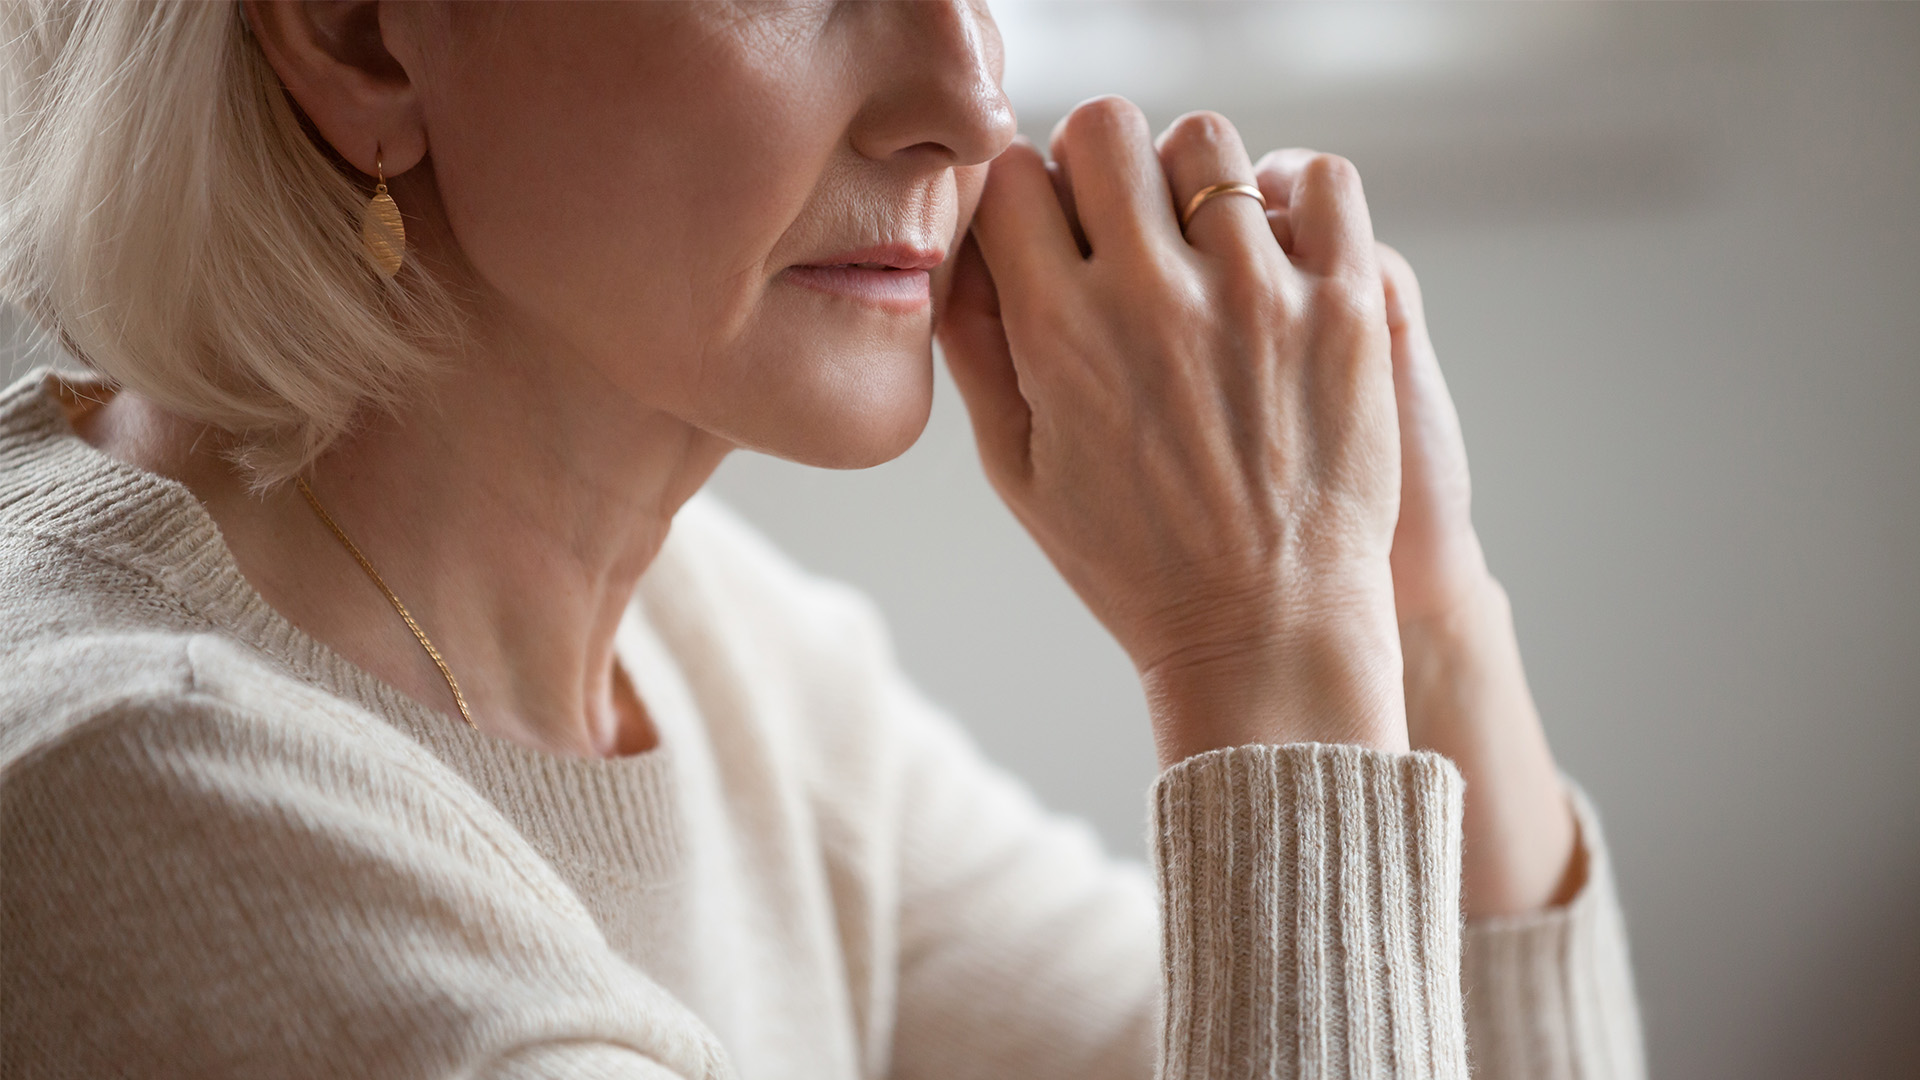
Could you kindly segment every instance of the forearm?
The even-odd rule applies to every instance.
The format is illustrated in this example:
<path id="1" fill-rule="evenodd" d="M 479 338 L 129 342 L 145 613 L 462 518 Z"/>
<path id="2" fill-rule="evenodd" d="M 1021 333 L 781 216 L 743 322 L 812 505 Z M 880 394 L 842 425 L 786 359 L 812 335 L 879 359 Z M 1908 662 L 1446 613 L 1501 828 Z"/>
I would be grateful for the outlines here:
<path id="1" fill-rule="evenodd" d="M 1451 758 L 1465 779 L 1463 893 L 1469 918 L 1524 913 L 1564 901 L 1579 889 L 1583 876 L 1574 818 L 1525 678 L 1507 595 L 1491 575 L 1445 618 L 1401 625 L 1409 735 L 1413 748 L 1432 750 Z"/>

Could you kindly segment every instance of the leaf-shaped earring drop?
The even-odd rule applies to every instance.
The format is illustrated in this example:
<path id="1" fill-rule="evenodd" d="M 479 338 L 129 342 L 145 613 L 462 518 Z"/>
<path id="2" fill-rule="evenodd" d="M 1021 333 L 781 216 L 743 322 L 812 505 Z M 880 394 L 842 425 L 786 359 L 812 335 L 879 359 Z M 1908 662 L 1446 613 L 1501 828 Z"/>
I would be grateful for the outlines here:
<path id="1" fill-rule="evenodd" d="M 396 275 L 403 262 L 406 242 L 402 218 L 396 204 L 387 191 L 381 164 L 377 154 L 376 161 L 377 184 L 374 193 L 362 212 L 361 227 L 363 244 L 369 257 L 383 276 L 390 279 Z"/>

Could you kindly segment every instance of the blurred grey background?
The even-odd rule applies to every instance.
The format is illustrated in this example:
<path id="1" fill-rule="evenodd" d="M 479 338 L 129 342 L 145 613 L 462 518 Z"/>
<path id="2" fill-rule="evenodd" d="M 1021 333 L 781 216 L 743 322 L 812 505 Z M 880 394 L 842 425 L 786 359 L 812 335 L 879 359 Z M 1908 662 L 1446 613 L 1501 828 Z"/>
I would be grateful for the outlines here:
<path id="1" fill-rule="evenodd" d="M 1394 5 L 1088 4 L 998 0 L 1012 98 L 1037 141 L 1076 100 L 1113 91 L 1137 100 L 1159 126 L 1196 107 L 1226 112 L 1255 151 L 1298 144 L 1345 154 L 1361 167 L 1380 236 L 1404 250 L 1422 276 L 1434 336 L 1465 423 L 1476 481 L 1476 518 L 1495 570 L 1512 593 L 1533 686 L 1560 760 L 1602 806 L 1628 912 L 1655 1076 L 1668 1079 L 1920 1075 L 1920 551 L 1920 5 Z M 1129 665 L 992 495 L 981 476 L 960 406 L 946 378 L 925 438 L 900 461 L 859 473 L 827 473 L 742 454 L 725 465 L 716 487 L 803 563 L 867 589 L 890 615 L 905 666 L 1052 804 L 1092 820 L 1115 851 L 1138 858 L 1153 762 L 1143 705 Z"/>

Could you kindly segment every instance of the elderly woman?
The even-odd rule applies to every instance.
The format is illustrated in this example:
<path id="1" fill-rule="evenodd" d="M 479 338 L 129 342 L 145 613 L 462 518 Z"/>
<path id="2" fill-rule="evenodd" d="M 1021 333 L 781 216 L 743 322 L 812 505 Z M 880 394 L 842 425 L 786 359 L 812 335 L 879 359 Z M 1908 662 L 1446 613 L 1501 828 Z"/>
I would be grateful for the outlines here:
<path id="1" fill-rule="evenodd" d="M 1048 157 L 1014 137 L 994 25 L 977 3 L 483 6 L 251 2 L 243 4 L 16 3 L 5 12 L 4 288 L 78 363 L 28 376 L 0 401 L 0 791 L 4 796 L 4 1073 L 9 1076 L 966 1077 L 1465 1077 L 1578 1077 L 1638 1076 L 1640 1047 L 1622 930 L 1593 811 L 1556 771 L 1524 683 L 1507 608 L 1469 523 L 1465 455 L 1406 264 L 1376 243 L 1353 168 L 1305 150 L 1251 160 L 1225 119 L 1195 113 L 1156 137 L 1126 101 L 1092 100 L 1060 124 Z M 1152 790 L 1152 874 L 1102 856 L 1083 829 L 1049 816 L 908 684 L 868 603 L 797 569 L 699 488 L 736 447 L 834 468 L 873 465 L 903 452 L 928 417 L 937 329 L 995 487 L 1139 668 L 1163 769 Z"/>

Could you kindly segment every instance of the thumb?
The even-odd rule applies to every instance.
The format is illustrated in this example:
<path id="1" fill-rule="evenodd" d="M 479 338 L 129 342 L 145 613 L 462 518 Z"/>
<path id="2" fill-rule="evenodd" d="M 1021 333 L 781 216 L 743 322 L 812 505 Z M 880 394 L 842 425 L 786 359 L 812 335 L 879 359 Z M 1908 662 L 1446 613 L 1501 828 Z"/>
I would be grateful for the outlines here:
<path id="1" fill-rule="evenodd" d="M 979 451 L 990 480 L 997 486 L 1022 480 L 1028 475 L 1031 414 L 1027 400 L 1021 394 L 992 276 L 971 233 L 957 253 L 949 295 L 939 326 L 939 339 L 950 372 L 968 410 Z"/>

